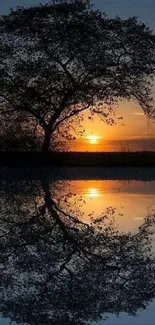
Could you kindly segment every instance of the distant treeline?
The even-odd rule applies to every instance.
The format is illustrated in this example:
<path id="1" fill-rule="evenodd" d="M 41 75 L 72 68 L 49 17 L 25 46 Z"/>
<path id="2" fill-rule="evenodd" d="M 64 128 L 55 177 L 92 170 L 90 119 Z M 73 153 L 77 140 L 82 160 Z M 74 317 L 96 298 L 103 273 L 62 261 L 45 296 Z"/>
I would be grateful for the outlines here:
<path id="1" fill-rule="evenodd" d="M 96 152 L 98 153 L 88 152 L 83 153 L 77 152 L 55 152 L 47 153 L 46 155 L 42 155 L 42 153 L 36 152 L 0 152 L 0 166 L 33 166 L 37 167 L 42 166 L 46 166 L 65 167 L 63 166 L 74 167 L 78 166 L 85 167 L 101 167 L 130 166 L 155 166 L 155 152 L 151 152 L 145 151 L 147 152 Z"/>

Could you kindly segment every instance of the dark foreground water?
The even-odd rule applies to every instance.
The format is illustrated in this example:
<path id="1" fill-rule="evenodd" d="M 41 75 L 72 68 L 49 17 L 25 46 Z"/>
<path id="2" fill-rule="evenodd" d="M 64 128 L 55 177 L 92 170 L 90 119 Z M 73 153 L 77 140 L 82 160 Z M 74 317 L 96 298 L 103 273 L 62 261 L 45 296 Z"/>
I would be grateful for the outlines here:
<path id="1" fill-rule="evenodd" d="M 11 321 L 15 324 L 44 325 L 48 324 L 55 325 L 115 325 L 119 324 L 146 325 L 153 325 L 155 317 L 155 169 L 151 168 L 137 169 L 133 168 L 99 169 L 74 168 L 70 169 L 4 169 L 0 169 L 0 312 L 1 316 L 0 325 L 7 325 Z"/>

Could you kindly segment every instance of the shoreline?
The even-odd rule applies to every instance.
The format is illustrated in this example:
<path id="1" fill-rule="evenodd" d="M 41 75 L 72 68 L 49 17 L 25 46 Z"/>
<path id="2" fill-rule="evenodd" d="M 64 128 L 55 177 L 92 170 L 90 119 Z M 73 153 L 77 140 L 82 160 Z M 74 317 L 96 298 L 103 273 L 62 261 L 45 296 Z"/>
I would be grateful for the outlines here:
<path id="1" fill-rule="evenodd" d="M 45 154 L 38 152 L 0 152 L 0 167 L 155 167 L 155 152 L 143 151 L 141 152 L 87 152 L 53 152 Z"/>

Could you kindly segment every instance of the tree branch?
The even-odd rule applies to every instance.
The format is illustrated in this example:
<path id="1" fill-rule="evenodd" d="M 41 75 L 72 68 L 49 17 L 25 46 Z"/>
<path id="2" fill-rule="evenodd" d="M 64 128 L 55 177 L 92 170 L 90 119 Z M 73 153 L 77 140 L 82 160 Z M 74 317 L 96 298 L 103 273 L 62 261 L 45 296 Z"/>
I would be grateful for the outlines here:
<path id="1" fill-rule="evenodd" d="M 46 54 L 48 55 L 49 59 L 51 59 L 57 63 L 63 70 L 65 72 L 69 79 L 75 87 L 76 84 L 77 85 L 76 81 L 72 75 L 67 68 L 68 61 L 64 64 L 57 58 L 55 56 L 48 52 L 47 46 L 44 42 L 44 49 Z"/>
<path id="2" fill-rule="evenodd" d="M 23 112 L 30 113 L 39 121 L 40 125 L 44 128 L 46 128 L 46 126 L 47 126 L 45 121 L 35 112 L 29 107 L 28 108 L 25 106 L 23 106 L 22 109 Z M 4 95 L 2 94 L 0 94 L 0 97 L 4 98 L 4 100 L 10 104 L 14 109 L 14 112 L 20 113 L 21 112 L 18 106 L 19 105 L 17 105 L 11 100 Z"/>
<path id="3" fill-rule="evenodd" d="M 66 116 L 57 122 L 54 127 L 53 131 L 55 131 L 58 126 L 65 121 L 74 116 L 80 113 L 85 110 L 87 110 L 90 106 L 92 104 L 88 104 L 87 106 L 78 110 L 72 112 L 70 115 Z"/>

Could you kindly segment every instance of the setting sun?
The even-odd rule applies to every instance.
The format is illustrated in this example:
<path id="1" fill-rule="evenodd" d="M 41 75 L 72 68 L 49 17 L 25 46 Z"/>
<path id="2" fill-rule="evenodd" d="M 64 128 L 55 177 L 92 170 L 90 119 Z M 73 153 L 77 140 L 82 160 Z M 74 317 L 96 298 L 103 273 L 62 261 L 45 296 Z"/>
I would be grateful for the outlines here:
<path id="1" fill-rule="evenodd" d="M 90 144 L 94 144 L 98 143 L 99 138 L 97 137 L 99 136 L 93 135 L 89 135 L 87 138 Z"/>

